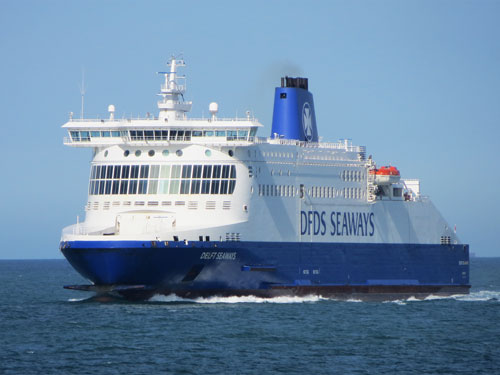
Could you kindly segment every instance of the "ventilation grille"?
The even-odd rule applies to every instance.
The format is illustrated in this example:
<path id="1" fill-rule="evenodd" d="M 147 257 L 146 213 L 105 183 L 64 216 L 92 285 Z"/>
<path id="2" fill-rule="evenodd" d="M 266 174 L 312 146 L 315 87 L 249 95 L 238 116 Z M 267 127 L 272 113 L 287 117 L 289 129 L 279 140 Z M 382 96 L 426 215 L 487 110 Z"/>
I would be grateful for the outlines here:
<path id="1" fill-rule="evenodd" d="M 120 206 L 121 201 L 120 203 L 120 201 L 115 201 L 111 204 L 114 206 Z"/>
<path id="2" fill-rule="evenodd" d="M 99 208 L 99 202 L 93 202 L 93 210 L 98 210 Z"/>
<path id="3" fill-rule="evenodd" d="M 134 205 L 137 206 L 144 206 L 145 204 L 145 202 L 143 201 L 136 201 Z"/>
<path id="4" fill-rule="evenodd" d="M 125 206 L 131 206 L 131 201 L 124 201 L 123 204 Z"/>
<path id="5" fill-rule="evenodd" d="M 175 206 L 185 206 L 185 201 L 175 201 Z"/>
<path id="6" fill-rule="evenodd" d="M 158 206 L 159 204 L 159 202 L 157 201 L 148 201 L 148 206 Z"/>
<path id="7" fill-rule="evenodd" d="M 109 210 L 110 208 L 110 202 L 104 202 L 104 206 L 103 209 L 105 210 Z"/>
<path id="8" fill-rule="evenodd" d="M 214 201 L 207 201 L 206 204 L 206 209 L 208 210 L 212 210 L 216 208 L 216 202 Z"/>
<path id="9" fill-rule="evenodd" d="M 171 206 L 172 202 L 170 201 L 162 201 L 162 206 Z"/>
<path id="10" fill-rule="evenodd" d="M 196 201 L 189 201 L 188 204 L 188 209 L 198 209 L 198 202 Z"/>
<path id="11" fill-rule="evenodd" d="M 229 210 L 231 207 L 231 201 L 223 201 L 223 209 L 225 210 Z"/>

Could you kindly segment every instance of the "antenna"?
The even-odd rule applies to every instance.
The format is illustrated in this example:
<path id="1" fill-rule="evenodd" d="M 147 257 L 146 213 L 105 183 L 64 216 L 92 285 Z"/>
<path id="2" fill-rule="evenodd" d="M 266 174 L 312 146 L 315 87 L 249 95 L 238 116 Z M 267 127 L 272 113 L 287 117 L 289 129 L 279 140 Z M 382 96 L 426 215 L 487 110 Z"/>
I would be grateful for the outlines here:
<path id="1" fill-rule="evenodd" d="M 84 100 L 85 92 L 84 73 L 84 69 L 82 66 L 82 82 L 80 86 L 81 102 L 81 119 L 83 119 L 84 115 Z"/>

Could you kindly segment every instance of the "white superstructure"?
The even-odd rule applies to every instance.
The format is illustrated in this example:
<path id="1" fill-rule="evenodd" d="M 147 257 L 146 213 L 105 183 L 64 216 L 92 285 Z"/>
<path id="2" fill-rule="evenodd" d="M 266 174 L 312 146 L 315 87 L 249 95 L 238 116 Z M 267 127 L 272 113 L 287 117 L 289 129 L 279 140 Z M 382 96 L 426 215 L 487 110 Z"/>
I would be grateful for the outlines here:
<path id="1" fill-rule="evenodd" d="M 368 172 L 376 167 L 363 146 L 353 146 L 348 140 L 335 143 L 297 141 L 288 139 L 256 137 L 257 131 L 262 125 L 249 114 L 244 118 L 225 119 L 217 117 L 218 105 L 210 103 L 210 118 L 193 120 L 187 116 L 193 103 L 184 100 L 185 78 L 178 75 L 177 69 L 184 66 L 184 60 L 172 58 L 160 91 L 159 114 L 140 119 L 116 118 L 114 105 L 109 107 L 109 119 L 71 119 L 63 126 L 70 134 L 63 142 L 68 146 L 93 148 L 94 155 L 91 164 L 88 200 L 85 221 L 65 228 L 62 241 L 83 240 L 134 240 L 138 239 L 168 241 L 175 240 L 196 241 L 202 240 L 241 241 L 411 243 L 455 243 L 459 240 L 429 200 L 421 195 L 418 180 L 400 180 L 378 186 L 373 175 Z"/>

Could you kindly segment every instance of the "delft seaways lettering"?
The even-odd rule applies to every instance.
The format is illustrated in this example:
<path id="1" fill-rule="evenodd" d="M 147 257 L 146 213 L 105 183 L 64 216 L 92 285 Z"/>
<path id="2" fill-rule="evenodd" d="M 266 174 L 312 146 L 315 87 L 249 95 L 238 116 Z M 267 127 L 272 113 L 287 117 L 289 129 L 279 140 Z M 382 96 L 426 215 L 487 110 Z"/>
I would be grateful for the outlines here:
<path id="1" fill-rule="evenodd" d="M 328 233 L 332 236 L 373 236 L 375 231 L 374 218 L 374 213 L 358 212 L 331 212 L 329 216 L 325 211 L 320 212 L 316 211 L 301 211 L 301 235 L 319 235 L 323 236 Z"/>

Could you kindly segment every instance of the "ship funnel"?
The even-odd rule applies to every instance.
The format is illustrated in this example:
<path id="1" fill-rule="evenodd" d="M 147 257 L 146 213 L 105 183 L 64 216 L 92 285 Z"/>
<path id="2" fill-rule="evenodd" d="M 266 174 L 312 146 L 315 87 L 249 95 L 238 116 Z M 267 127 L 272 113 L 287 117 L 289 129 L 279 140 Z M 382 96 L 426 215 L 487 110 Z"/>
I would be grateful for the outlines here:
<path id="1" fill-rule="evenodd" d="M 299 77 L 295 78 L 291 77 L 281 78 L 281 87 L 275 88 L 275 94 L 271 137 L 277 137 L 285 139 L 291 139 L 309 142 L 318 142 L 318 135 L 316 125 L 313 96 L 308 90 L 308 79 Z"/>

